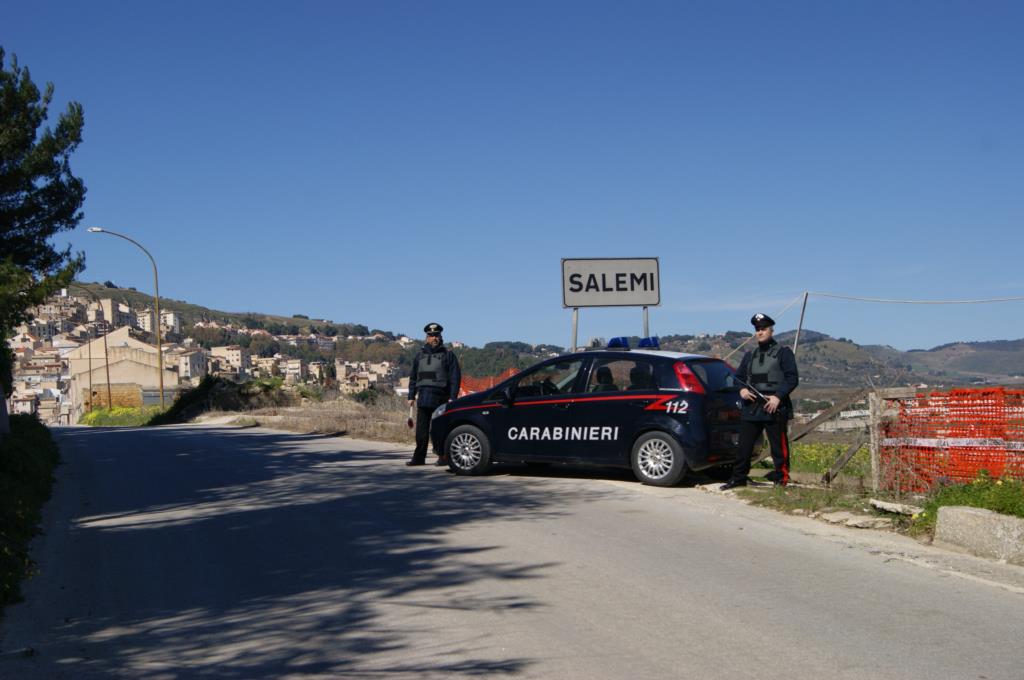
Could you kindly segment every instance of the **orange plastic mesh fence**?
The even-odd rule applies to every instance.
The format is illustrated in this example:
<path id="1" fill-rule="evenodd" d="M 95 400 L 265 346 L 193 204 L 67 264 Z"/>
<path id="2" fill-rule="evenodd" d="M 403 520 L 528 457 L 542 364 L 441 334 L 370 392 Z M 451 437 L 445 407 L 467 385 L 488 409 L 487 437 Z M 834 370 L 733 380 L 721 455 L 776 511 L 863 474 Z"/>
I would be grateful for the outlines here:
<path id="1" fill-rule="evenodd" d="M 925 491 L 938 484 L 949 482 L 969 482 L 983 470 L 993 477 L 1010 476 L 1024 479 L 1024 390 L 1010 390 L 1002 388 L 952 390 L 947 393 L 918 394 L 915 398 L 898 400 L 898 416 L 895 421 L 882 424 L 879 452 L 879 483 L 882 488 L 898 491 Z"/>
<path id="2" fill-rule="evenodd" d="M 517 373 L 519 369 L 509 368 L 497 376 L 493 376 L 478 378 L 467 376 L 462 376 L 460 387 L 460 396 L 489 389 Z"/>

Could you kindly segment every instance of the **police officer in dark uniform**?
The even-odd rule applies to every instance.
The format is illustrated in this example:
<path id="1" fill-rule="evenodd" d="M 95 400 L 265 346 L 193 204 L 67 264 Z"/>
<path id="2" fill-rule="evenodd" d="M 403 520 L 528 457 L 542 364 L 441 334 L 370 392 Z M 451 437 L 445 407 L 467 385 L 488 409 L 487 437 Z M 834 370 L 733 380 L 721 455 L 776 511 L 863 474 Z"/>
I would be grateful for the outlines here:
<path id="1" fill-rule="evenodd" d="M 738 454 L 730 480 L 720 487 L 724 490 L 747 485 L 754 446 L 764 431 L 767 435 L 775 469 L 765 477 L 778 485 L 786 485 L 789 481 L 789 444 L 786 426 L 794 414 L 790 395 L 799 383 L 798 370 L 793 352 L 773 339 L 775 321 L 767 315 L 758 312 L 751 319 L 758 347 L 745 353 L 736 375 L 754 390 L 742 387 L 739 394 L 744 401 L 742 410 Z"/>
<path id="2" fill-rule="evenodd" d="M 437 323 L 428 323 L 424 328 L 426 339 L 421 351 L 414 357 L 409 383 L 409 406 L 415 404 L 417 408 L 416 425 L 416 446 L 412 458 L 405 465 L 412 466 L 425 464 L 432 413 L 439 406 L 458 397 L 461 380 L 461 372 L 457 357 L 444 346 L 442 337 L 443 327 Z M 448 464 L 443 454 L 438 458 L 437 465 Z"/>

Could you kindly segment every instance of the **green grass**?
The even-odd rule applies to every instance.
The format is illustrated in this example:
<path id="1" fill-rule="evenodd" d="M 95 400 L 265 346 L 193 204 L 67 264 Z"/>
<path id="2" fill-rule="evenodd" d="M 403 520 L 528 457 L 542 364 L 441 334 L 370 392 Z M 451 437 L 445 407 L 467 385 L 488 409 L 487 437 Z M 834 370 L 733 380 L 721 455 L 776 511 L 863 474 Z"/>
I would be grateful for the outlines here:
<path id="1" fill-rule="evenodd" d="M 50 496 L 53 482 L 53 472 L 59 462 L 59 451 L 48 429 L 34 416 L 13 414 L 10 418 L 11 431 L 7 436 L 0 436 L 0 606 L 20 600 L 20 581 L 32 573 L 33 565 L 28 554 L 28 542 L 36 534 L 41 515 L 41 507 Z"/>
<path id="2" fill-rule="evenodd" d="M 146 424 L 153 418 L 162 412 L 158 406 L 136 408 L 115 406 L 111 409 L 95 409 L 83 415 L 78 423 L 89 426 L 141 426 Z"/>
<path id="3" fill-rule="evenodd" d="M 823 474 L 847 449 L 849 445 L 838 443 L 834 444 L 826 443 L 807 444 L 797 443 L 791 447 L 790 460 L 790 472 L 802 472 Z M 863 445 L 854 455 L 842 470 L 842 474 L 853 477 L 868 477 L 871 471 L 869 446 Z M 772 467 L 770 456 L 758 464 L 762 467 Z"/>
<path id="4" fill-rule="evenodd" d="M 867 499 L 863 493 L 855 493 L 838 489 L 794 486 L 782 487 L 746 487 L 737 490 L 738 495 L 753 504 L 786 512 L 801 510 L 808 514 L 816 511 L 829 510 L 844 510 L 861 512 L 868 508 Z M 866 514 L 876 514 L 870 511 Z"/>
<path id="5" fill-rule="evenodd" d="M 994 479 L 983 473 L 971 483 L 943 486 L 933 492 L 921 504 L 924 511 L 912 517 L 889 514 L 874 510 L 868 503 L 869 493 L 845 491 L 841 489 L 802 486 L 774 487 L 749 487 L 736 490 L 739 496 L 753 504 L 785 512 L 802 511 L 808 514 L 816 511 L 833 510 L 845 510 L 865 515 L 886 516 L 895 519 L 897 528 L 917 537 L 928 537 L 934 535 L 938 509 L 944 506 L 965 506 L 981 508 L 1008 515 L 1024 518 L 1024 480 L 1008 478 Z M 886 495 L 882 493 L 874 496 L 884 499 Z"/>
<path id="6" fill-rule="evenodd" d="M 924 511 L 912 519 L 912 529 L 914 533 L 934 533 L 939 506 L 964 506 L 981 508 L 1008 515 L 1024 518 L 1024 481 L 1006 477 L 994 479 L 984 472 L 970 483 L 943 486 L 931 495 L 924 504 Z"/>

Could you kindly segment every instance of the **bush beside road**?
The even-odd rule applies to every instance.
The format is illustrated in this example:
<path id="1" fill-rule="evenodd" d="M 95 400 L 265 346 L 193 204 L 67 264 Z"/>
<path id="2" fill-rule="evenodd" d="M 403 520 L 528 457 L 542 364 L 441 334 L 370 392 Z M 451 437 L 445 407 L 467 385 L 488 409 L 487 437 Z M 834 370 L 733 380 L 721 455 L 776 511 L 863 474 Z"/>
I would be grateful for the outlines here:
<path id="1" fill-rule="evenodd" d="M 870 493 L 862 488 L 828 488 L 815 484 L 810 475 L 797 473 L 794 477 L 797 483 L 785 488 L 765 484 L 738 490 L 737 495 L 747 502 L 789 514 L 795 514 L 858 528 L 891 529 L 939 546 L 1024 566 L 1024 481 L 1006 477 L 995 480 L 984 473 L 970 483 L 945 485 L 929 494 L 912 499 L 920 508 L 893 501 L 887 494 Z M 811 483 L 800 484 L 801 478 Z"/>
<path id="2" fill-rule="evenodd" d="M 28 551 L 29 542 L 37 532 L 43 504 L 50 498 L 53 482 L 53 473 L 59 461 L 59 450 L 48 429 L 34 416 L 12 414 L 10 418 L 11 432 L 0 439 L 0 607 L 20 600 L 20 581 L 31 573 L 33 566 Z"/>

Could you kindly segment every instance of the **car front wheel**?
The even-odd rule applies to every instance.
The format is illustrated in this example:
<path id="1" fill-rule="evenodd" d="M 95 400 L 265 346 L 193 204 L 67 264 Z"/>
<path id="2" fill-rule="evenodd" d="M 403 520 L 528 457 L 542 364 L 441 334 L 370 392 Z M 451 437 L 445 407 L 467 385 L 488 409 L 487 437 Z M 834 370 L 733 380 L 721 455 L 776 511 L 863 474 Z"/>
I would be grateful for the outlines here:
<path id="1" fill-rule="evenodd" d="M 634 474 L 643 484 L 658 486 L 674 486 L 684 477 L 686 469 L 681 446 L 673 437 L 661 432 L 649 432 L 638 438 L 634 444 L 631 455 L 631 463 Z"/>
<path id="2" fill-rule="evenodd" d="M 489 441 L 484 433 L 477 427 L 470 425 L 462 425 L 452 430 L 446 438 L 444 449 L 445 453 L 448 457 L 450 468 L 459 475 L 481 475 L 487 473 L 491 465 L 491 449 Z"/>

